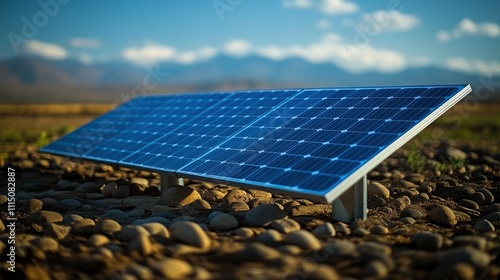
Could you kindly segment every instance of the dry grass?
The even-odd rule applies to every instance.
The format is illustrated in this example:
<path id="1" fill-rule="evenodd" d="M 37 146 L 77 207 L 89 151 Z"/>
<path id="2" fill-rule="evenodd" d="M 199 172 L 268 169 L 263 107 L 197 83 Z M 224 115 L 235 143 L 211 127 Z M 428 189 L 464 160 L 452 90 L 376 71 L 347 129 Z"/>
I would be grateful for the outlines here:
<path id="1" fill-rule="evenodd" d="M 0 115 L 24 115 L 22 116 L 31 115 L 38 115 L 42 116 L 53 115 L 65 116 L 72 115 L 99 115 L 104 113 L 114 108 L 113 104 L 0 104 Z"/>

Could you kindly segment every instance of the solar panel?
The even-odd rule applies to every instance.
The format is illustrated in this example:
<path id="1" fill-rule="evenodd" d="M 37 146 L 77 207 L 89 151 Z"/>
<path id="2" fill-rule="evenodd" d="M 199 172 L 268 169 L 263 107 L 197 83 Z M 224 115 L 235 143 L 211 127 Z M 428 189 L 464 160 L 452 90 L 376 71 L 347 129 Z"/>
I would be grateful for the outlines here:
<path id="1" fill-rule="evenodd" d="M 338 198 L 373 168 L 471 91 L 470 85 L 452 85 L 448 86 L 427 86 L 272 90 L 151 96 L 137 97 L 41 149 L 42 152 L 91 160 L 171 174 L 177 176 L 265 189 L 273 192 L 324 200 L 330 202 Z"/>

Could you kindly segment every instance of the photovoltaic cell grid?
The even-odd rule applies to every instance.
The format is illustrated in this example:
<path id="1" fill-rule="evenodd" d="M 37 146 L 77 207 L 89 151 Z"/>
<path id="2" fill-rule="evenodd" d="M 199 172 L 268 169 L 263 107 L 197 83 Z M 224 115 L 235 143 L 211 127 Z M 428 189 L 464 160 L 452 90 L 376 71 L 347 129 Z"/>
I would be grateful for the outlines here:
<path id="1" fill-rule="evenodd" d="M 43 152 L 110 163 L 162 172 L 174 173 L 180 177 L 188 177 L 263 188 L 272 191 L 325 199 L 330 202 L 360 178 L 356 173 L 367 172 L 387 156 L 423 128 L 471 91 L 469 85 L 454 85 L 450 86 L 438 86 L 277 90 L 152 96 L 136 98 L 43 148 Z"/>

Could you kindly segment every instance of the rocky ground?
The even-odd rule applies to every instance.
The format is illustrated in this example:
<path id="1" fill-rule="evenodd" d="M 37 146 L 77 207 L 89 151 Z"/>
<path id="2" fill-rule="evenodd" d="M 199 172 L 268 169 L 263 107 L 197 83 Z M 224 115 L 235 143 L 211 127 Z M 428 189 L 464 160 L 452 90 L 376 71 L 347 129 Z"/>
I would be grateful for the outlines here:
<path id="1" fill-rule="evenodd" d="M 158 174 L 86 162 L 80 163 L 27 150 L 10 153 L 0 175 L 0 274 L 5 279 L 327 279 L 498 279 L 500 275 L 500 177 L 500 152 L 498 143 L 481 144 L 445 142 L 420 145 L 417 150 L 402 149 L 386 160 L 368 175 L 369 183 L 368 219 L 348 224 L 332 220 L 330 205 L 307 200 L 272 194 L 268 192 L 186 180 L 186 187 L 176 186 L 160 191 Z M 7 192 L 8 166 L 16 171 L 16 276 L 8 271 L 9 236 Z"/>

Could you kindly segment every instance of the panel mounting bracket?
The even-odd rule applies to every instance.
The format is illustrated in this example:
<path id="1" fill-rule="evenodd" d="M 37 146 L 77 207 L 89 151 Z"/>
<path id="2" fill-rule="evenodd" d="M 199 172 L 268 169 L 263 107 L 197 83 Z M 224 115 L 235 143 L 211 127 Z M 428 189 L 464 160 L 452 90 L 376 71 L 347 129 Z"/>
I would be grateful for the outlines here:
<path id="1" fill-rule="evenodd" d="M 168 188 L 169 186 L 176 185 L 180 185 L 184 186 L 184 179 L 180 177 L 178 177 L 174 174 L 168 173 L 162 173 L 164 172 L 160 173 L 160 190 L 162 190 Z"/>
<path id="2" fill-rule="evenodd" d="M 332 216 L 333 219 L 344 222 L 351 222 L 357 219 L 366 219 L 367 215 L 367 178 L 365 174 L 363 177 L 345 192 L 332 203 L 333 207 Z"/>

